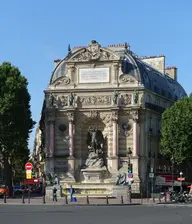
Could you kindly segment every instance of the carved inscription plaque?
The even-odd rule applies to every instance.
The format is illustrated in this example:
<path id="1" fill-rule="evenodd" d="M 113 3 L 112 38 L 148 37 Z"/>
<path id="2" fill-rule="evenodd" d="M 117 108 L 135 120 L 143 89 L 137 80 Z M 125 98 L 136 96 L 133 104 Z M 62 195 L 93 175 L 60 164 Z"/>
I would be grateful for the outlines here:
<path id="1" fill-rule="evenodd" d="M 79 83 L 100 83 L 105 82 L 105 83 L 109 82 L 109 68 L 87 68 L 83 69 L 79 69 Z"/>

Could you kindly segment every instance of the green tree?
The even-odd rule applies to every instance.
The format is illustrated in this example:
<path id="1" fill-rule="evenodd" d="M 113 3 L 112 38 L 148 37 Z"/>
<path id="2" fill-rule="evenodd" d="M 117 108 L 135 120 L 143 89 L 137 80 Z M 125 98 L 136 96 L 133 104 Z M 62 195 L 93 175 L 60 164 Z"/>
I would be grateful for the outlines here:
<path id="1" fill-rule="evenodd" d="M 18 68 L 13 66 L 9 62 L 5 62 L 0 65 L 0 153 L 2 154 L 4 165 L 4 174 L 5 182 L 12 190 L 13 173 L 13 169 L 16 163 L 20 160 L 25 161 L 28 156 L 29 151 L 28 148 L 28 143 L 29 135 L 33 128 L 35 123 L 31 118 L 30 101 L 30 96 L 27 87 L 28 83 L 26 78 L 22 75 Z M 21 166 L 24 165 L 20 162 Z M 10 193 L 12 192 L 10 189 Z"/>
<path id="2" fill-rule="evenodd" d="M 191 160 L 192 156 L 192 96 L 188 97 L 186 97 L 177 102 L 170 108 L 166 109 L 162 116 L 162 122 L 161 135 L 162 133 L 161 142 L 161 154 L 169 158 L 174 160 L 174 163 L 179 164 L 183 163 L 183 162 Z"/>

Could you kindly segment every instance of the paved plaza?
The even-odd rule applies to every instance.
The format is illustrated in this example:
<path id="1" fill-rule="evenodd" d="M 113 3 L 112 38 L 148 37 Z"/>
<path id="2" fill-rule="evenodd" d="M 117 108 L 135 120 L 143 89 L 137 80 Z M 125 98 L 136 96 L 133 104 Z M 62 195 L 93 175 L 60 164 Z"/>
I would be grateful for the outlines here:
<path id="1" fill-rule="evenodd" d="M 158 205 L 152 206 L 153 205 L 125 206 L 70 206 L 62 205 L 64 206 L 44 205 L 15 205 L 1 204 L 0 209 L 1 224 L 16 224 L 14 223 L 25 224 L 44 223 L 48 224 L 59 223 L 97 224 L 101 224 L 103 223 L 108 224 L 131 223 L 138 224 L 142 223 L 159 224 L 182 224 L 180 223 L 191 224 L 192 222 L 192 211 L 191 207 L 167 206 Z"/>

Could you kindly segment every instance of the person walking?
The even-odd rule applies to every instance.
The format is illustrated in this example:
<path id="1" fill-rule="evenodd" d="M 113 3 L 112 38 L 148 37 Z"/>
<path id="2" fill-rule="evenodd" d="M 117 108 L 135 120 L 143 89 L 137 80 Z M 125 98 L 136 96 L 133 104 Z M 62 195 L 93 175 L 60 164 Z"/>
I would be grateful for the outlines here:
<path id="1" fill-rule="evenodd" d="M 56 201 L 57 203 L 57 189 L 54 185 L 53 192 L 53 201 Z"/>

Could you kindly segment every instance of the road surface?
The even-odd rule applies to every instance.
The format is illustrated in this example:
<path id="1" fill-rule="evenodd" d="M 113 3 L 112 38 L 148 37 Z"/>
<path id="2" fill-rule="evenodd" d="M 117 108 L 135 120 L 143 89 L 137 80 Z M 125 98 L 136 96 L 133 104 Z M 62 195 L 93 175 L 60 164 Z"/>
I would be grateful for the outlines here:
<path id="1" fill-rule="evenodd" d="M 155 205 L 156 206 L 149 205 L 127 206 L 75 206 L 43 205 L 7 205 L 0 205 L 0 224 L 35 224 L 33 223 L 41 224 L 50 224 L 61 223 L 70 224 L 74 223 L 83 224 L 122 224 L 126 223 L 139 224 L 145 223 L 152 224 L 192 224 L 192 207 L 183 207 Z"/>

